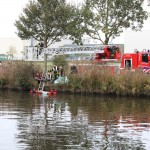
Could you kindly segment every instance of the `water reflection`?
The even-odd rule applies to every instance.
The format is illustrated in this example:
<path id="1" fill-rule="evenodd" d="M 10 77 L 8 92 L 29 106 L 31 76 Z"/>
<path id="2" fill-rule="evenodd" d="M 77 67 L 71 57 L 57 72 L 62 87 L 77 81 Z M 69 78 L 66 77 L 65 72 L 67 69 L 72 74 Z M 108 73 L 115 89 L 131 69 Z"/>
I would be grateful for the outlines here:
<path id="1" fill-rule="evenodd" d="M 0 136 L 0 149 L 36 149 L 48 150 L 65 149 L 87 149 L 91 150 L 108 149 L 114 150 L 119 149 L 146 149 L 146 150 L 150 149 L 150 143 L 149 145 L 150 137 L 149 138 L 150 131 L 150 101 L 146 99 L 136 99 L 93 96 L 87 96 L 59 94 L 55 96 L 40 95 L 24 93 L 19 93 L 4 91 L 0 91 Z"/>

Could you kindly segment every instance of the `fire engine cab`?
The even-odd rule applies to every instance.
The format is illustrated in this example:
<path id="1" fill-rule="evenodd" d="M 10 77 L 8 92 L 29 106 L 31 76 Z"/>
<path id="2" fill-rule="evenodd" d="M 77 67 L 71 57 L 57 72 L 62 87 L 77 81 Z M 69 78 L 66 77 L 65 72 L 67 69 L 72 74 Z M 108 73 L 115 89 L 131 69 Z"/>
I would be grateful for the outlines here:
<path id="1" fill-rule="evenodd" d="M 103 51 L 99 52 L 96 53 L 95 51 L 95 59 L 97 62 L 110 61 L 120 60 L 121 56 L 121 52 L 119 47 L 114 45 L 110 46 L 105 46 L 103 49 Z"/>
<path id="2" fill-rule="evenodd" d="M 136 69 L 149 70 L 150 68 L 150 51 L 148 50 L 149 51 L 143 50 L 145 51 L 140 52 L 136 50 L 135 49 L 135 53 L 127 53 L 122 56 L 122 60 L 120 69 L 130 69 L 134 70 Z"/>
<path id="3" fill-rule="evenodd" d="M 110 70 L 112 74 L 116 74 L 117 72 L 117 75 L 120 71 L 120 65 L 117 63 L 112 64 L 114 63 L 111 62 L 118 62 L 116 61 L 120 62 L 118 61 L 121 60 L 121 51 L 119 46 L 115 45 L 108 45 L 104 46 L 102 51 L 98 51 L 96 52 L 95 50 L 95 55 L 94 60 L 97 64 L 97 61 L 100 65 L 98 66 L 102 68 L 100 69 L 106 69 Z"/>

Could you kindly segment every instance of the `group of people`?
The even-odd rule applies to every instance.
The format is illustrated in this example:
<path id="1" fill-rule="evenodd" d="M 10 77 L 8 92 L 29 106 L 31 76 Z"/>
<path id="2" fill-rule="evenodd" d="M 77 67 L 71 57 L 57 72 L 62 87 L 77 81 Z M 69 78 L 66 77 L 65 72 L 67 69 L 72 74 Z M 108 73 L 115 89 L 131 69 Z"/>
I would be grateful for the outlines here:
<path id="1" fill-rule="evenodd" d="M 48 70 L 47 79 L 50 80 L 54 80 L 54 81 L 58 79 L 58 78 L 63 76 L 63 70 L 62 66 L 59 66 L 59 67 L 55 65 L 53 65 L 52 69 Z"/>
<path id="2" fill-rule="evenodd" d="M 42 74 L 44 75 L 42 75 L 38 72 L 37 71 L 35 79 L 38 81 L 45 80 L 50 81 L 54 81 L 58 79 L 59 77 L 63 77 L 63 72 L 64 74 L 63 68 L 64 67 L 60 66 L 59 67 L 55 65 L 53 65 L 53 67 L 49 70 L 47 70 L 49 71 Z"/>

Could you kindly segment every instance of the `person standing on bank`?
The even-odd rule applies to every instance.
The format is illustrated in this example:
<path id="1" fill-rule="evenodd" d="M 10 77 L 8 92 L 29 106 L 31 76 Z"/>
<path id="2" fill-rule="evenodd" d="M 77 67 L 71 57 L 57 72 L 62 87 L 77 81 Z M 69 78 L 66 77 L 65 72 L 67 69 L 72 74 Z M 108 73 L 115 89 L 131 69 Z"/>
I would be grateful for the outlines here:
<path id="1" fill-rule="evenodd" d="M 55 65 L 54 64 L 52 70 L 54 74 L 54 80 L 58 79 L 58 67 Z"/>
<path id="2" fill-rule="evenodd" d="M 62 77 L 63 77 L 63 67 L 61 65 L 59 68 L 59 76 Z"/>

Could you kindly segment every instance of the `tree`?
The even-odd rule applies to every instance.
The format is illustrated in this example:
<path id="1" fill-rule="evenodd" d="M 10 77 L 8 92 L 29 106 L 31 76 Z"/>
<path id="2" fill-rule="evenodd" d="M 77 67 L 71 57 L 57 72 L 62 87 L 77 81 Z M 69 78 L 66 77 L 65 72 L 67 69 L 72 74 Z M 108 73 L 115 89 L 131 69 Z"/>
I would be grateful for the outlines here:
<path id="1" fill-rule="evenodd" d="M 144 22 L 148 17 L 148 16 L 147 12 L 143 10 L 142 3 L 143 5 L 144 0 L 85 0 L 85 4 L 83 6 L 82 13 L 84 24 L 84 29 L 86 34 L 95 39 L 101 40 L 100 41 L 104 44 L 108 44 L 111 37 L 113 39 L 121 34 L 125 28 L 131 28 L 136 31 L 141 29 Z"/>
<path id="2" fill-rule="evenodd" d="M 12 61 L 14 59 L 14 55 L 17 54 L 17 51 L 15 47 L 11 45 L 10 47 L 9 45 L 9 48 L 7 52 L 6 52 L 10 57 Z"/>
<path id="3" fill-rule="evenodd" d="M 63 68 L 67 68 L 68 66 L 68 61 L 66 60 L 66 56 L 62 55 L 56 55 L 53 60 L 53 64 L 57 66 L 62 66 Z"/>
<path id="4" fill-rule="evenodd" d="M 15 21 L 15 25 L 17 29 L 17 35 L 22 39 L 27 39 L 31 38 L 31 37 L 40 42 L 44 42 L 44 48 L 45 48 L 52 44 L 52 43 L 60 41 L 62 37 L 68 36 L 70 38 L 76 42 L 81 43 L 81 38 L 80 32 L 76 32 L 78 31 L 79 24 L 78 20 L 78 16 L 77 13 L 79 14 L 77 9 L 69 4 L 66 3 L 65 0 L 36 0 L 38 1 L 32 0 L 26 6 L 23 10 L 23 14 L 20 15 L 18 20 Z M 45 55 L 45 70 L 47 70 L 47 55 Z"/>

